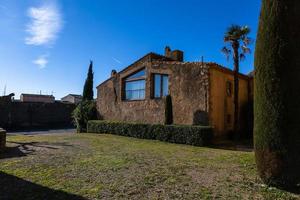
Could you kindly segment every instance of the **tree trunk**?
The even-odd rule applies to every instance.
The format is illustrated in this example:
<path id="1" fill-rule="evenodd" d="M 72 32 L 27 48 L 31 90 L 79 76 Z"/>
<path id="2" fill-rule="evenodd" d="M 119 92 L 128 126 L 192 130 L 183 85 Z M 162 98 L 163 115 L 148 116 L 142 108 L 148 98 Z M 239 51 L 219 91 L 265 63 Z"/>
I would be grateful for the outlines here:
<path id="1" fill-rule="evenodd" d="M 283 186 L 283 187 L 300 183 L 300 120 L 299 116 L 300 112 L 300 43 L 300 0 L 263 0 L 256 46 L 255 56 L 254 113 L 254 138 L 255 154 L 258 171 L 261 177 L 266 183 Z"/>
<path id="2" fill-rule="evenodd" d="M 232 45 L 233 51 L 234 69 L 234 136 L 236 139 L 239 129 L 239 100 L 238 102 L 239 96 L 239 76 L 238 78 L 239 70 L 239 43 L 238 41 L 234 41 Z"/>

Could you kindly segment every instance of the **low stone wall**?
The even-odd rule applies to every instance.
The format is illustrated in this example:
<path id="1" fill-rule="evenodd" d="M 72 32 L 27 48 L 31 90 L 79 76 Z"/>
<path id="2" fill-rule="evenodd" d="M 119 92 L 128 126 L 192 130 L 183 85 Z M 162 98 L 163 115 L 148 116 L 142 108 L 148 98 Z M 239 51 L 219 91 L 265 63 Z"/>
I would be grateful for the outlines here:
<path id="1" fill-rule="evenodd" d="M 0 151 L 1 151 L 5 148 L 6 142 L 6 131 L 1 128 L 0 129 Z"/>

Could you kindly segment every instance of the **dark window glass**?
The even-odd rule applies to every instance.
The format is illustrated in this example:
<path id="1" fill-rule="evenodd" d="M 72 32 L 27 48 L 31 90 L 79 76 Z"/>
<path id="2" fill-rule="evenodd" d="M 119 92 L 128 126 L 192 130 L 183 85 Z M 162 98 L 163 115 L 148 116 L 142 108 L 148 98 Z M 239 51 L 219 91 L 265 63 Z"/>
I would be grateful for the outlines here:
<path id="1" fill-rule="evenodd" d="M 139 78 L 144 78 L 145 76 L 145 69 L 144 69 L 140 71 L 134 74 L 133 74 L 126 78 L 128 81 L 128 79 Z"/>
<path id="2" fill-rule="evenodd" d="M 125 99 L 128 100 L 140 100 L 145 99 L 145 70 L 141 70 L 141 71 L 131 75 L 125 79 Z"/>
<path id="3" fill-rule="evenodd" d="M 169 91 L 168 93 L 168 75 L 158 74 L 154 74 L 154 98 L 160 98 L 164 96 L 168 95 Z"/>

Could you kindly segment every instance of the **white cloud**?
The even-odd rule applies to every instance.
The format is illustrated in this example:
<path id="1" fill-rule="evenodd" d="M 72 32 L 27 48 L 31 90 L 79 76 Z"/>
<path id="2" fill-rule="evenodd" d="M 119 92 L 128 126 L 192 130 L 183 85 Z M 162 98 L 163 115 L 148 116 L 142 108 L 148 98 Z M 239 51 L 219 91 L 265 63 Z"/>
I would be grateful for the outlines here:
<path id="1" fill-rule="evenodd" d="M 47 45 L 52 44 L 54 43 L 56 39 L 58 34 L 62 28 L 62 19 L 61 14 L 59 10 L 55 4 L 54 3 L 52 4 L 45 4 L 39 7 L 30 7 L 28 10 L 28 15 L 31 21 L 27 24 L 26 28 L 26 32 L 30 35 L 25 38 L 25 43 L 29 45 Z"/>
<path id="2" fill-rule="evenodd" d="M 48 58 L 47 60 L 48 55 L 42 55 L 40 56 L 35 60 L 32 62 L 37 65 L 38 65 L 38 68 L 41 69 L 45 68 L 48 63 Z"/>

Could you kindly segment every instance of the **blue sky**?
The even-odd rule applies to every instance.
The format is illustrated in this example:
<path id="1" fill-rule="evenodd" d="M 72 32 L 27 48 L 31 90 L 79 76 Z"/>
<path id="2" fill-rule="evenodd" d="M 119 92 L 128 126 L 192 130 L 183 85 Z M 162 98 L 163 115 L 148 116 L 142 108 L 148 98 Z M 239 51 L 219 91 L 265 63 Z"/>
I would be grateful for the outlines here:
<path id="1" fill-rule="evenodd" d="M 70 93 L 81 94 L 90 59 L 94 60 L 94 87 L 109 77 L 112 69 L 120 70 L 147 53 L 152 52 L 163 54 L 165 45 L 169 45 L 173 49 L 179 49 L 185 51 L 185 61 L 199 61 L 204 55 L 204 61 L 216 62 L 232 69 L 232 62 L 228 61 L 220 50 L 224 45 L 222 38 L 227 27 L 232 24 L 247 25 L 252 29 L 250 36 L 255 40 L 258 23 L 260 0 L 243 1 L 233 0 L 212 0 L 208 1 L 196 0 L 121 0 L 42 0 L 0 0 L 0 95 L 2 95 L 6 84 L 6 94 L 14 92 L 17 99 L 21 93 L 35 93 L 54 94 L 57 100 Z M 253 69 L 254 43 L 251 47 L 252 52 L 241 65 L 241 72 L 247 73 Z"/>

